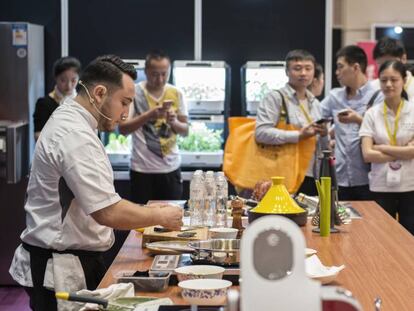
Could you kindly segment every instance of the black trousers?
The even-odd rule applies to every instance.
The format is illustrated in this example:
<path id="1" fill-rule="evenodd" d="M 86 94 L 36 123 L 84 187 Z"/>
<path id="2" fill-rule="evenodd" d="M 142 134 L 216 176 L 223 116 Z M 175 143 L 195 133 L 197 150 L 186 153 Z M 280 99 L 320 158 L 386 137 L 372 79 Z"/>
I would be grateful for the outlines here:
<path id="1" fill-rule="evenodd" d="M 400 192 L 396 193 L 388 192 L 373 192 L 374 198 L 377 203 L 394 218 L 398 215 L 399 221 L 402 226 L 407 229 L 410 233 L 414 235 L 414 191 L 409 192 Z"/>
<path id="2" fill-rule="evenodd" d="M 145 204 L 150 200 L 180 200 L 182 197 L 183 188 L 180 168 L 170 173 L 142 173 L 131 170 L 130 172 L 131 190 L 131 200 L 136 203 Z"/>
<path id="3" fill-rule="evenodd" d="M 344 201 L 369 201 L 374 200 L 373 193 L 369 190 L 369 186 L 367 185 L 363 185 L 361 186 L 357 186 L 347 187 L 339 186 L 338 189 L 338 194 L 339 200 Z"/>
<path id="4" fill-rule="evenodd" d="M 312 177 L 305 176 L 305 178 L 303 182 L 297 192 L 298 193 L 303 193 L 309 196 L 316 196 L 318 195 L 316 186 L 315 181 L 316 180 Z"/>
<path id="5" fill-rule="evenodd" d="M 24 287 L 30 298 L 30 306 L 33 311 L 53 311 L 57 310 L 57 302 L 55 296 L 55 292 L 47 289 L 43 285 L 45 272 L 48 259 L 53 257 L 53 252 L 64 253 L 70 253 L 79 257 L 85 276 L 87 287 L 90 290 L 94 290 L 98 286 L 106 271 L 106 269 L 101 251 L 100 252 L 78 251 L 79 250 L 69 251 L 71 250 L 60 252 L 33 246 L 24 243 L 23 246 L 30 254 L 30 263 L 33 287 Z"/>

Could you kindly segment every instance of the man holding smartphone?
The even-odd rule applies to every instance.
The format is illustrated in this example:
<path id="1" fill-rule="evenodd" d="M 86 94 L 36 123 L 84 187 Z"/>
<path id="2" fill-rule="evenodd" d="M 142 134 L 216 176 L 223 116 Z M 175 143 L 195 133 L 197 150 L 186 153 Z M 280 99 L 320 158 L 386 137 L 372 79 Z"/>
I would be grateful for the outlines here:
<path id="1" fill-rule="evenodd" d="M 380 99 L 377 92 L 368 81 L 365 75 L 367 64 L 367 57 L 364 51 L 360 47 L 353 45 L 345 47 L 338 51 L 336 56 L 337 62 L 336 76 L 342 87 L 331 90 L 322 102 L 321 107 L 322 117 L 327 118 L 333 118 L 334 122 L 335 142 L 335 149 L 337 180 L 339 188 L 339 200 L 368 200 L 372 199 L 368 184 L 368 179 L 369 165 L 364 162 L 360 145 L 359 130 L 365 111 L 374 104 L 378 103 Z"/>
<path id="2" fill-rule="evenodd" d="M 119 125 L 120 132 L 126 135 L 132 133 L 133 150 L 131 156 L 131 198 L 134 202 L 143 204 L 150 200 L 180 200 L 182 193 L 182 184 L 180 167 L 181 161 L 175 136 L 188 134 L 187 112 L 182 93 L 176 88 L 167 82 L 169 78 L 171 64 L 168 55 L 161 51 L 152 51 L 146 56 L 145 69 L 147 80 L 137 84 L 134 102 L 131 106 L 128 119 Z"/>
<path id="3" fill-rule="evenodd" d="M 318 152 L 323 149 L 326 149 L 328 144 L 327 133 L 326 120 L 321 119 L 320 104 L 318 100 L 308 89 L 314 78 L 315 59 L 313 55 L 304 50 L 291 50 L 286 57 L 286 74 L 288 77 L 288 83 L 280 89 L 269 92 L 258 106 L 256 124 L 255 137 L 257 142 L 266 145 L 274 145 L 295 144 L 302 140 L 312 137 L 317 136 L 318 138 L 314 157 L 309 164 L 305 178 L 298 191 L 310 195 L 317 195 L 317 192 L 314 179 L 318 176 L 317 164 Z M 285 103 L 290 123 L 295 126 L 298 130 L 292 131 L 287 131 L 276 127 L 283 113 L 283 102 Z"/>

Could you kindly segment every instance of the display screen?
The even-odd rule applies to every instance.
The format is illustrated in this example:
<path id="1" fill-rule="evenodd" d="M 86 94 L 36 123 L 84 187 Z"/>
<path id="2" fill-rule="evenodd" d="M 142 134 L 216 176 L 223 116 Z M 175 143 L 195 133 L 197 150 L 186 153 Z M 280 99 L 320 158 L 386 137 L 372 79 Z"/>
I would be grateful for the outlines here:
<path id="1" fill-rule="evenodd" d="M 186 137 L 178 136 L 177 141 L 180 150 L 194 152 L 201 152 L 208 151 L 213 152 L 217 151 L 222 150 L 223 136 L 222 136 L 224 128 L 223 129 L 224 123 L 208 123 L 197 121 L 190 121 L 189 129 L 189 133 Z"/>
<path id="2" fill-rule="evenodd" d="M 198 100 L 223 101 L 225 98 L 225 79 L 226 77 L 225 68 L 199 67 L 175 67 L 173 71 L 174 84 L 182 91 L 186 100 Z"/>
<path id="3" fill-rule="evenodd" d="M 264 97 L 269 91 L 278 89 L 282 87 L 287 83 L 288 79 L 285 72 L 285 68 L 282 66 L 274 68 L 246 68 L 246 97 L 247 101 L 261 101 Z"/>

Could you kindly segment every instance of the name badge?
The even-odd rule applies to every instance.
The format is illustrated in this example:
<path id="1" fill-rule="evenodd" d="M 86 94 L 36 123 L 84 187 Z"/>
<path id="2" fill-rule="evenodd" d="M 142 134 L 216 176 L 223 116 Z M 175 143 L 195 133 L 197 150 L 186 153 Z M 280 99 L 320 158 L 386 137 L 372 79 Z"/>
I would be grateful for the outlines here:
<path id="1" fill-rule="evenodd" d="M 400 161 L 394 161 L 388 163 L 386 182 L 387 186 L 395 186 L 400 184 L 401 182 L 402 162 Z"/>

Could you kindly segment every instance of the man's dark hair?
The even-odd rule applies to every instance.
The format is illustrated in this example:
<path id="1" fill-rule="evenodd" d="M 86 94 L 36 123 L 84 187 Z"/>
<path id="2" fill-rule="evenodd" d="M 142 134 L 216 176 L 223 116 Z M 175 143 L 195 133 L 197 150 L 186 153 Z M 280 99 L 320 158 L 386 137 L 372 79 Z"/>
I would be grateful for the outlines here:
<path id="1" fill-rule="evenodd" d="M 289 62 L 292 61 L 311 61 L 315 66 L 316 62 L 315 57 L 309 52 L 305 50 L 297 49 L 295 50 L 289 51 L 285 58 L 286 66 L 287 70 L 289 67 Z"/>
<path id="2" fill-rule="evenodd" d="M 157 49 L 153 50 L 152 50 L 146 55 L 145 62 L 145 69 L 147 69 L 149 67 L 152 60 L 156 60 L 167 59 L 170 63 L 170 57 L 164 51 Z"/>
<path id="3" fill-rule="evenodd" d="M 92 61 L 84 70 L 82 74 L 80 79 L 84 84 L 89 85 L 94 85 L 100 83 L 108 84 L 107 85 L 109 88 L 114 87 L 118 88 L 122 88 L 122 76 L 124 73 L 131 77 L 134 81 L 137 77 L 136 69 L 130 64 L 124 63 L 118 56 L 112 55 L 104 55 L 106 56 L 101 56 Z M 84 92 L 84 89 L 78 85 L 78 92 Z"/>
<path id="4" fill-rule="evenodd" d="M 402 42 L 399 40 L 393 38 L 387 37 L 382 37 L 376 44 L 373 50 L 373 55 L 374 59 L 377 59 L 384 56 L 390 56 L 398 58 L 402 58 L 402 56 L 407 53 L 406 52 L 405 48 Z"/>
<path id="5" fill-rule="evenodd" d="M 389 68 L 391 68 L 396 71 L 398 71 L 404 81 L 407 75 L 406 71 L 407 71 L 406 67 L 402 62 L 395 60 L 390 60 L 385 62 L 380 66 L 379 71 L 379 76 L 381 76 L 381 73 L 385 70 Z M 404 99 L 408 100 L 408 95 L 404 88 L 405 87 L 403 87 L 401 95 Z"/>
<path id="6" fill-rule="evenodd" d="M 365 73 L 366 71 L 367 65 L 368 59 L 367 61 L 367 56 L 364 50 L 361 48 L 355 45 L 351 45 L 341 48 L 336 54 L 336 59 L 343 57 L 348 64 L 355 64 L 355 63 L 359 64 L 362 72 Z"/>
<path id="7" fill-rule="evenodd" d="M 65 56 L 67 57 L 58 58 L 60 59 L 56 60 L 53 66 L 53 73 L 55 78 L 61 74 L 62 73 L 69 69 L 73 69 L 79 74 L 81 70 L 81 65 L 80 61 L 76 58 L 75 57 Z"/>

